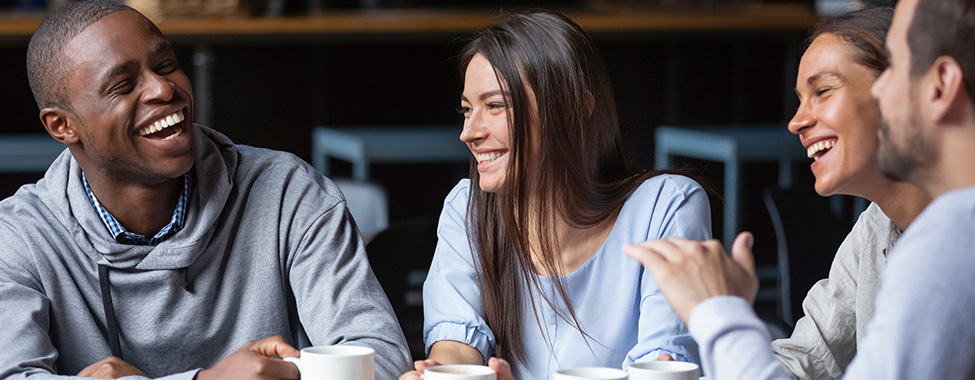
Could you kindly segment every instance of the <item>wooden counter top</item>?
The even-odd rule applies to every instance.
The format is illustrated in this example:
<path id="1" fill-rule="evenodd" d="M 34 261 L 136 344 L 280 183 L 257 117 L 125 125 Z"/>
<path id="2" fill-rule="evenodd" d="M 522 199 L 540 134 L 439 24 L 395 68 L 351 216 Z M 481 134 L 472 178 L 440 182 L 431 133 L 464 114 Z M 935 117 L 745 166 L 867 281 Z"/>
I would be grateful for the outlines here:
<path id="1" fill-rule="evenodd" d="M 369 11 L 351 11 L 347 10 L 327 12 L 317 16 L 268 18 L 250 17 L 198 18 L 171 18 L 158 21 L 158 25 L 168 38 L 180 41 L 200 39 L 206 40 L 268 38 L 296 36 L 309 37 L 384 35 L 462 34 L 486 27 L 498 14 L 488 11 L 452 10 L 392 9 Z M 646 33 L 680 31 L 753 31 L 804 30 L 818 18 L 809 6 L 798 4 L 740 4 L 736 5 L 680 9 L 673 8 L 566 12 L 590 33 Z M 17 44 L 26 42 L 41 21 L 41 15 L 20 16 L 0 14 L 0 39 Z"/>

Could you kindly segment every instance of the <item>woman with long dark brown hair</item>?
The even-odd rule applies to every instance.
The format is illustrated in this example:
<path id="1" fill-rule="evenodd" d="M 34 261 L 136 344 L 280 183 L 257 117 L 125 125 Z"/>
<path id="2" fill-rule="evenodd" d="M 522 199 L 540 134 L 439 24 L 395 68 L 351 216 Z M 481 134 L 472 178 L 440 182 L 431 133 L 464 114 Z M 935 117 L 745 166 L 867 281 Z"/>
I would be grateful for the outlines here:
<path id="1" fill-rule="evenodd" d="M 418 372 L 435 363 L 487 363 L 499 370 L 502 379 L 509 376 L 507 362 L 518 379 L 546 379 L 559 368 L 586 366 L 625 368 L 630 363 L 666 357 L 697 362 L 696 347 L 686 328 L 659 293 L 653 279 L 641 265 L 621 252 L 623 245 L 667 236 L 701 240 L 710 238 L 710 209 L 705 191 L 692 179 L 676 175 L 628 171 L 623 157 L 615 105 L 607 75 L 589 37 L 572 20 L 555 13 L 536 11 L 508 15 L 475 36 L 462 54 L 465 83 L 459 111 L 465 116 L 461 138 L 472 151 L 471 180 L 462 180 L 446 198 L 438 230 L 439 243 L 424 288 L 424 335 L 430 359 L 416 363 Z M 401 378 L 417 378 L 416 371 Z"/>

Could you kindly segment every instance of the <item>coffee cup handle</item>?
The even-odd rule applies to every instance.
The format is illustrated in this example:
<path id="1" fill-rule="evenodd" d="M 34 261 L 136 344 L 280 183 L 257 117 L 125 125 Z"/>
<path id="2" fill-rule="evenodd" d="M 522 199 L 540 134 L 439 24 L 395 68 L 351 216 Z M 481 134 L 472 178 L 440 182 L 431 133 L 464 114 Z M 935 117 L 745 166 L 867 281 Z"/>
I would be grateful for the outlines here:
<path id="1" fill-rule="evenodd" d="M 298 368 L 300 374 L 301 370 L 300 359 L 299 357 L 286 357 L 282 359 L 293 364 Z"/>

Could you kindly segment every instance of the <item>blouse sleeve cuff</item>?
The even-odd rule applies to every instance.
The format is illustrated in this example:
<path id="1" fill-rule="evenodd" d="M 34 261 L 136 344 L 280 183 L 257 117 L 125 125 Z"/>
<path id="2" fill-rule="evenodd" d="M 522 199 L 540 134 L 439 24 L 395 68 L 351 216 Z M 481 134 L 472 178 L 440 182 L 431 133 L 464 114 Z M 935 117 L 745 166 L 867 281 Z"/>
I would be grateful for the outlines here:
<path id="1" fill-rule="evenodd" d="M 477 328 L 453 322 L 441 322 L 433 327 L 429 332 L 425 340 L 426 341 L 425 350 L 428 355 L 433 344 L 439 341 L 447 340 L 460 342 L 468 345 L 478 350 L 481 353 L 485 366 L 492 353 L 492 339 L 484 332 Z"/>

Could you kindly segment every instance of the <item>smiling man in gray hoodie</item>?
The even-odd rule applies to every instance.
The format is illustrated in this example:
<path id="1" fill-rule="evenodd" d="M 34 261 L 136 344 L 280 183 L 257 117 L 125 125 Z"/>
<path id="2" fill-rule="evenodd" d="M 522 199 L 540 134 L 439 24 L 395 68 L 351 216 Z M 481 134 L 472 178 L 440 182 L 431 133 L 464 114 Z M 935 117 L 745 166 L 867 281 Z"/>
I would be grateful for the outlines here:
<path id="1" fill-rule="evenodd" d="M 7 346 L 0 353 L 0 379 L 57 377 L 67 375 L 113 378 L 129 375 L 181 379 L 298 378 L 297 368 L 279 357 L 296 356 L 299 339 L 315 345 L 348 344 L 374 348 L 377 379 L 393 378 L 410 368 L 410 358 L 401 329 L 367 261 L 362 243 L 339 190 L 294 155 L 235 144 L 216 131 L 193 124 L 193 101 L 190 83 L 176 61 L 173 49 L 153 23 L 131 8 L 109 1 L 73 2 L 48 16 L 32 37 L 28 52 L 29 79 L 47 132 L 68 147 L 36 184 L 26 185 L 0 205 L 0 340 Z"/>

